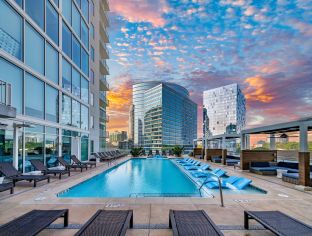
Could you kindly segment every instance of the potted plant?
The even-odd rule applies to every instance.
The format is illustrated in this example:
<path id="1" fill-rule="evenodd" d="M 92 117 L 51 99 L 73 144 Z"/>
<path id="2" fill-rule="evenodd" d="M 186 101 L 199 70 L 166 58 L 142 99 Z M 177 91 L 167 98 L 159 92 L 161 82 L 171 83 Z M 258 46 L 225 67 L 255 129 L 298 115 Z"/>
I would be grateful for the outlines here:
<path id="1" fill-rule="evenodd" d="M 142 147 L 133 147 L 130 152 L 133 158 L 134 157 L 139 157 L 142 153 Z"/>
<path id="2" fill-rule="evenodd" d="M 181 157 L 181 155 L 183 151 L 183 147 L 179 146 L 174 146 L 172 150 L 174 155 L 178 157 Z"/>

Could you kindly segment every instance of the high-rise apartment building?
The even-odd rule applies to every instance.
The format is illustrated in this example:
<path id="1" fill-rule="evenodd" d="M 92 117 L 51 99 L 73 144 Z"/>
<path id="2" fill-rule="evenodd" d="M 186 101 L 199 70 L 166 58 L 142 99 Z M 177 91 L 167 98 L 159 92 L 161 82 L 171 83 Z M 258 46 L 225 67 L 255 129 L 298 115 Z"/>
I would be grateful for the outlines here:
<path id="1" fill-rule="evenodd" d="M 197 105 L 190 99 L 188 91 L 183 87 L 176 84 L 163 82 L 152 81 L 139 83 L 133 85 L 134 124 L 134 144 L 137 145 L 142 146 L 146 149 L 158 150 L 165 146 L 170 146 L 179 145 L 187 147 L 188 146 L 192 146 L 193 139 L 197 138 Z"/>
<path id="2" fill-rule="evenodd" d="M 109 10 L 106 0 L 38 0 L 34 1 L 18 0 L 0 0 L 0 82 L 1 90 L 0 117 L 0 162 L 13 162 L 14 167 L 26 172 L 31 170 L 30 159 L 40 159 L 49 167 L 56 165 L 56 156 L 63 155 L 67 161 L 70 155 L 75 154 L 82 160 L 87 160 L 91 150 L 97 151 L 100 147 L 101 134 L 98 128 L 102 126 L 105 133 L 105 126 L 106 116 L 101 111 L 105 113 L 106 101 L 105 92 L 108 88 L 105 77 L 109 73 L 105 60 L 109 57 L 104 45 L 109 41 L 106 29 L 108 22 L 105 12 Z M 105 117 L 105 121 L 101 122 L 101 117 Z M 92 144 L 90 149 L 90 139 Z"/>
<path id="3" fill-rule="evenodd" d="M 206 118 L 204 124 L 204 136 L 206 137 L 215 135 L 228 134 L 239 134 L 241 130 L 245 127 L 246 115 L 246 104 L 245 97 L 240 88 L 238 84 L 231 84 L 229 85 L 204 91 L 203 96 L 203 100 L 204 110 Z"/>
<path id="4" fill-rule="evenodd" d="M 126 141 L 128 139 L 127 132 L 125 131 L 114 131 L 116 132 L 112 132 L 109 134 L 109 138 L 110 142 L 114 144 L 114 143 L 117 144 L 118 144 L 118 142 L 122 141 Z"/>
<path id="5" fill-rule="evenodd" d="M 129 133 L 128 137 L 130 141 L 131 139 L 133 142 L 134 138 L 134 107 L 135 106 L 131 105 L 129 111 Z"/>

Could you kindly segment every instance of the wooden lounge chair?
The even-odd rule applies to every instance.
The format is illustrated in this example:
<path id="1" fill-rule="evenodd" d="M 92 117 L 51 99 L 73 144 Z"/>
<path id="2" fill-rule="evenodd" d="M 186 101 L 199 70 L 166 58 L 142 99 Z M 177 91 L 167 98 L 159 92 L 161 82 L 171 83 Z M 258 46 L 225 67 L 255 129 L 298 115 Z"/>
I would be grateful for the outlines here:
<path id="1" fill-rule="evenodd" d="M 105 235 L 124 236 L 128 228 L 133 228 L 133 210 L 98 210 L 84 225 L 74 236 L 100 236 Z"/>
<path id="2" fill-rule="evenodd" d="M 206 235 L 213 236 L 223 236 L 222 232 L 218 228 L 215 224 L 206 213 L 202 210 L 190 211 L 170 210 L 169 215 L 169 228 L 172 228 L 173 232 L 173 236 L 202 236 Z"/>
<path id="3" fill-rule="evenodd" d="M 59 175 L 59 179 L 61 179 L 61 176 L 65 174 L 69 174 L 67 175 L 70 176 L 70 170 L 66 170 L 65 168 L 64 170 L 58 169 L 50 170 L 41 162 L 43 161 L 32 159 L 34 160 L 30 160 L 31 164 L 33 165 L 36 170 L 41 171 L 44 175 L 53 174 L 55 175 L 53 176 Z"/>
<path id="4" fill-rule="evenodd" d="M 48 184 L 50 181 L 50 177 L 45 175 L 23 175 L 18 171 L 15 169 L 11 163 L 0 163 L 0 172 L 8 178 L 12 179 L 13 183 L 13 186 L 15 186 L 16 182 L 24 180 L 31 182 L 34 181 L 34 187 L 36 187 L 37 182 L 45 180 L 47 180 Z"/>
<path id="5" fill-rule="evenodd" d="M 62 217 L 64 220 L 64 227 L 68 227 L 68 209 L 64 209 L 62 210 L 33 210 L 9 222 L 5 224 L 0 227 L 0 235 L 21 236 L 31 236 L 36 235 L 40 232 L 47 227 L 57 219 Z"/>
<path id="6" fill-rule="evenodd" d="M 249 229 L 249 219 L 254 219 L 266 228 L 277 235 L 282 236 L 294 236 L 292 235 L 308 236 L 312 235 L 312 227 L 301 222 L 279 211 L 244 211 L 244 225 L 245 229 Z"/>
<path id="7" fill-rule="evenodd" d="M 75 164 L 82 165 L 86 165 L 84 166 L 88 167 L 88 164 L 91 169 L 93 165 L 95 168 L 96 166 L 96 162 L 91 161 L 81 162 L 74 154 L 73 156 L 72 154 L 71 159 Z"/>
<path id="8" fill-rule="evenodd" d="M 73 164 L 69 164 L 65 161 L 63 157 L 57 157 L 58 160 L 60 164 L 64 166 L 66 169 L 67 170 L 74 169 L 75 171 L 78 167 L 78 170 L 80 167 L 81 171 L 82 173 L 82 171 L 85 167 L 87 171 L 87 166 L 83 165 Z"/>
<path id="9" fill-rule="evenodd" d="M 14 192 L 14 188 L 13 183 L 3 183 L 1 184 L 0 185 L 0 192 L 1 192 L 5 191 L 10 190 L 10 194 L 13 194 Z"/>

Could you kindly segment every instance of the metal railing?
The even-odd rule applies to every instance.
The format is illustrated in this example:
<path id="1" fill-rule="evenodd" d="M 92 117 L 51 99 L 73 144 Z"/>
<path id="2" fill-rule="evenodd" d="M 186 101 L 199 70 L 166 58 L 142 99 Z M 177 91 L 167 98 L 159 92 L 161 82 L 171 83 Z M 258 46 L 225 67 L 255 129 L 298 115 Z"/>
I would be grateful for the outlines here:
<path id="1" fill-rule="evenodd" d="M 11 84 L 7 83 L 8 82 L 2 81 L 0 79 L 0 103 L 5 104 L 3 105 L 11 106 Z"/>
<path id="2" fill-rule="evenodd" d="M 207 180 L 211 178 L 211 175 L 216 177 L 218 181 L 219 188 L 220 198 L 221 203 L 221 207 L 225 207 L 224 206 L 223 194 L 222 189 L 221 179 L 218 175 L 211 173 L 212 174 L 207 176 L 207 177 L 200 187 L 199 190 L 199 192 L 204 185 L 205 184 L 216 180 L 211 180 L 209 181 Z"/>

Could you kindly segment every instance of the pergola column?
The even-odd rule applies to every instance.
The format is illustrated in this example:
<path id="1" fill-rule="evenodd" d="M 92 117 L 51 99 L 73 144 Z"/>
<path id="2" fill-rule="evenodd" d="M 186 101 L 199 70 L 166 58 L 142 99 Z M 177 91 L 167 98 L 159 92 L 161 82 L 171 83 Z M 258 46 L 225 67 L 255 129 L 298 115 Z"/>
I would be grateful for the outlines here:
<path id="1" fill-rule="evenodd" d="M 13 143 L 13 165 L 17 170 L 18 168 L 18 153 L 19 149 L 18 148 L 19 142 L 18 137 L 19 129 L 18 127 L 14 125 L 13 136 L 13 140 L 14 138 Z"/>
<path id="2" fill-rule="evenodd" d="M 300 135 L 299 139 L 300 145 L 300 149 L 298 154 L 299 170 L 299 185 L 308 186 L 310 185 L 310 153 L 308 150 L 308 126 L 303 124 L 301 124 L 299 129 L 299 133 Z"/>
<path id="3" fill-rule="evenodd" d="M 270 150 L 276 150 L 276 142 L 275 135 L 274 134 L 270 134 Z"/>

